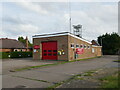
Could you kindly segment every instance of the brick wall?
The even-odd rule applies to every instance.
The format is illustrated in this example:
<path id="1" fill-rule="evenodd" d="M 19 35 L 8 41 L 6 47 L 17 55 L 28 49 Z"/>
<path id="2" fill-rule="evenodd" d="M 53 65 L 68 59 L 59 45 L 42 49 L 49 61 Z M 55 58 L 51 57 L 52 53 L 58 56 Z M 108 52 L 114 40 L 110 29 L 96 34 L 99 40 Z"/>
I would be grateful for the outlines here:
<path id="1" fill-rule="evenodd" d="M 58 56 L 58 60 L 75 60 L 76 45 L 76 44 L 80 45 L 82 44 L 87 46 L 86 50 L 84 47 L 84 53 L 82 54 L 78 54 L 78 57 L 76 59 L 90 58 L 92 57 L 101 56 L 101 47 L 94 47 L 89 43 L 73 37 L 71 36 L 65 35 L 63 36 L 57 36 L 51 37 L 47 38 L 49 37 L 37 38 L 33 38 L 33 44 L 36 45 L 40 45 L 40 49 L 38 49 L 38 52 L 33 52 L 33 59 L 42 59 L 42 42 L 47 41 L 57 41 L 57 45 L 58 51 L 62 49 L 64 50 L 65 54 L 60 56 L 59 54 Z M 71 48 L 71 43 L 75 44 L 74 45 L 74 48 Z M 89 44 L 90 48 L 88 50 L 88 46 Z M 92 52 L 92 47 L 94 50 L 94 52 Z"/>
<path id="2" fill-rule="evenodd" d="M 67 36 L 69 37 L 68 40 L 69 54 L 69 60 L 75 60 L 75 59 L 76 45 L 77 43 L 80 47 L 81 43 L 84 47 L 84 45 L 88 46 L 89 45 L 90 46 L 89 50 L 87 46 L 86 50 L 85 48 L 83 48 L 84 50 L 83 54 L 78 54 L 78 57 L 76 59 L 81 59 L 86 58 L 95 57 L 95 55 L 96 54 L 92 53 L 92 45 L 86 42 L 79 39 L 75 38 L 71 36 Z M 71 43 L 75 44 L 74 45 L 74 48 L 71 48 Z"/>
<path id="3" fill-rule="evenodd" d="M 57 47 L 58 51 L 62 49 L 65 51 L 65 54 L 60 56 L 59 54 L 58 56 L 58 60 L 68 60 L 68 43 L 67 45 L 68 41 L 68 36 L 67 35 L 65 36 L 57 36 L 51 37 L 47 38 L 49 37 L 41 38 L 34 38 L 33 40 L 33 44 L 36 45 L 40 45 L 40 50 L 39 48 L 38 52 L 33 52 L 33 59 L 42 59 L 42 42 L 47 41 L 57 41 L 57 45 L 59 45 Z M 34 51 L 34 50 L 33 49 L 33 51 Z"/>
<path id="4" fill-rule="evenodd" d="M 93 46 L 93 47 L 95 50 L 95 56 L 101 56 L 102 54 L 101 49 L 102 48 L 98 46 L 97 48 L 97 46 Z"/>
<path id="5" fill-rule="evenodd" d="M 14 50 L 12 49 L 0 49 L 0 52 L 12 52 Z"/>

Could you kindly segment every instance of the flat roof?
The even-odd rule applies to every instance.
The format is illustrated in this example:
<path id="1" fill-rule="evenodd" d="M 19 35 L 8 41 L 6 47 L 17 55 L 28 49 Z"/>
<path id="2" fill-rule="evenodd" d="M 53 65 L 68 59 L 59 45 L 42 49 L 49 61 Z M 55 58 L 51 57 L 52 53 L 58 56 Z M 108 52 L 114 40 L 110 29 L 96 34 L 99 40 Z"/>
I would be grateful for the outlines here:
<path id="1" fill-rule="evenodd" d="M 50 37 L 59 36 L 68 35 L 81 40 L 86 42 L 90 44 L 92 44 L 91 41 L 89 41 L 83 38 L 81 38 L 69 32 L 63 32 L 59 33 L 47 34 L 37 35 L 31 36 L 34 38 L 39 38 Z"/>

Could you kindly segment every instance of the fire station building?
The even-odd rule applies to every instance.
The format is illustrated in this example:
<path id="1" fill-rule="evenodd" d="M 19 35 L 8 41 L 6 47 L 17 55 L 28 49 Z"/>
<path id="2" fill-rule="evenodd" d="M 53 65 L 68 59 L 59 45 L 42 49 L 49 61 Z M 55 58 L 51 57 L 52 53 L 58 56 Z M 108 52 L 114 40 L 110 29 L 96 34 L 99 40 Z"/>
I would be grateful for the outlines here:
<path id="1" fill-rule="evenodd" d="M 64 32 L 62 33 L 47 34 L 41 35 L 37 35 L 33 36 L 33 42 L 34 46 L 33 51 L 33 59 L 42 60 L 64 60 L 68 61 L 81 59 L 94 57 L 101 56 L 101 48 L 103 47 L 96 45 L 92 45 L 92 43 L 91 42 L 79 37 L 68 32 Z"/>

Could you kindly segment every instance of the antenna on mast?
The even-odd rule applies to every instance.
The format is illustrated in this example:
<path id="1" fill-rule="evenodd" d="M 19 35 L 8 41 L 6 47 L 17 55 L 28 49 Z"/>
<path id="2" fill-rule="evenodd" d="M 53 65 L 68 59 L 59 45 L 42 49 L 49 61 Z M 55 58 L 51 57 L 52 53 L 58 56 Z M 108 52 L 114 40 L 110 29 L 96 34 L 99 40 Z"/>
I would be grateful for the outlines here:
<path id="1" fill-rule="evenodd" d="M 78 37 L 82 38 L 82 25 L 78 24 L 79 25 L 73 25 L 74 29 L 74 35 L 78 36 Z"/>
<path id="2" fill-rule="evenodd" d="M 71 5 L 70 0 L 69 1 L 69 24 L 70 34 L 71 32 Z"/>

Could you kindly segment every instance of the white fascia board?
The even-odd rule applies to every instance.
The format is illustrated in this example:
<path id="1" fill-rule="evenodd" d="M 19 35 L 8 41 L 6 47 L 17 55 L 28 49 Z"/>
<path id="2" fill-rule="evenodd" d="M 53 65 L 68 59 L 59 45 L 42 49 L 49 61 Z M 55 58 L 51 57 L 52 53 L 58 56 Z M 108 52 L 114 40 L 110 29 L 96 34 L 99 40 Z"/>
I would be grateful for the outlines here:
<path id="1" fill-rule="evenodd" d="M 68 33 L 62 33 L 64 34 L 59 34 L 51 35 L 39 36 L 32 37 L 35 38 L 40 38 L 49 37 L 47 38 L 57 36 L 68 35 Z"/>
<path id="2" fill-rule="evenodd" d="M 78 37 L 72 34 L 68 33 L 65 33 L 61 34 L 56 34 L 52 35 L 51 33 L 51 35 L 41 36 L 35 36 L 32 38 L 40 38 L 49 37 L 47 38 L 51 37 L 58 36 L 68 35 L 78 39 L 82 41 L 84 41 L 90 44 L 92 44 L 92 43 L 88 41 Z"/>
<path id="3" fill-rule="evenodd" d="M 92 45 L 92 47 L 101 47 L 103 46 L 98 46 Z"/>
<path id="4" fill-rule="evenodd" d="M 78 37 L 79 36 L 76 36 L 72 34 L 69 33 L 67 34 L 73 37 L 86 42 L 90 44 L 93 44 L 91 42 Z"/>

